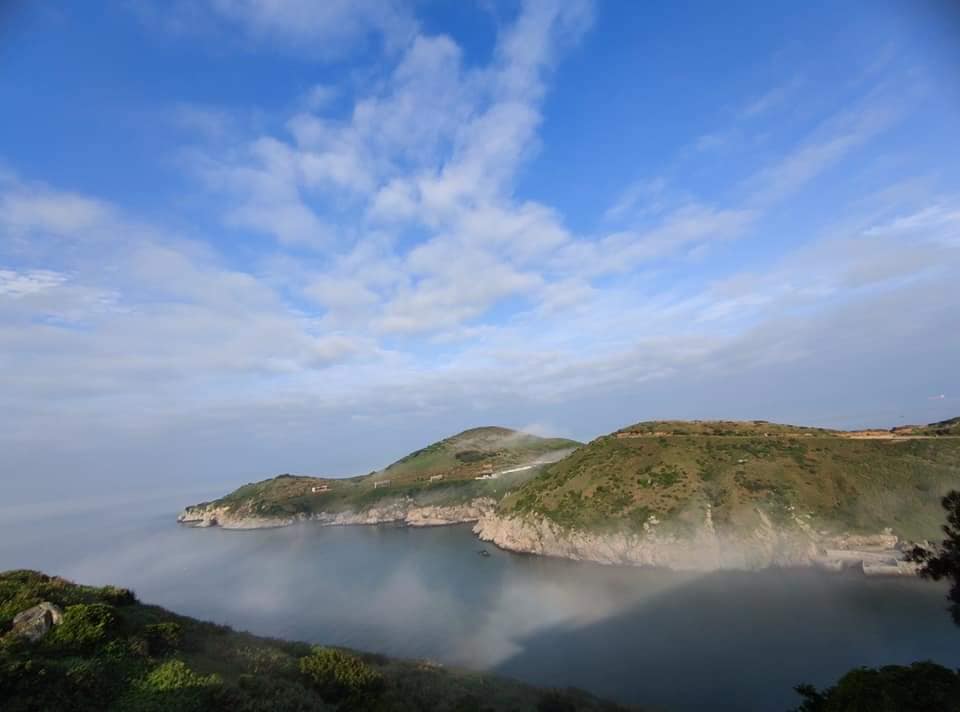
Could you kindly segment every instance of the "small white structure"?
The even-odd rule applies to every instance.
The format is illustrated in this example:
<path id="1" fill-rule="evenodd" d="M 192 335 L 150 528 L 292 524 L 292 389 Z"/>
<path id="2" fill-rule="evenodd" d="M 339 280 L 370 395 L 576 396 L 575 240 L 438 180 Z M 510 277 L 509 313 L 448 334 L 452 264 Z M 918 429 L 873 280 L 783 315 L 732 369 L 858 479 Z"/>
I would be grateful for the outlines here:
<path id="1" fill-rule="evenodd" d="M 390 480 L 380 480 L 382 481 L 378 481 L 374 482 L 374 489 L 376 489 L 382 486 L 386 486 L 390 484 Z"/>
<path id="2" fill-rule="evenodd" d="M 323 484 L 321 485 L 311 487 L 311 492 L 316 494 L 317 493 L 322 493 L 330 491 L 330 486 L 327 484 Z"/>
<path id="3" fill-rule="evenodd" d="M 438 474 L 430 477 L 429 480 L 430 482 L 442 480 L 445 476 L 442 474 Z"/>

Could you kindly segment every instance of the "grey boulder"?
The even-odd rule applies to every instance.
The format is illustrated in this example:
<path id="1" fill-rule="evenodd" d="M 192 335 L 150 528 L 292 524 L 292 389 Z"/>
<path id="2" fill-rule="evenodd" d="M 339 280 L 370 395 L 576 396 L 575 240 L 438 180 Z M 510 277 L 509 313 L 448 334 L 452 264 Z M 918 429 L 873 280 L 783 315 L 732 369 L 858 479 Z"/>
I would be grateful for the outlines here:
<path id="1" fill-rule="evenodd" d="M 48 602 L 43 602 L 16 615 L 13 620 L 11 635 L 27 638 L 32 641 L 37 641 L 44 637 L 52 627 L 60 623 L 63 616 L 62 610 L 55 604 Z"/>

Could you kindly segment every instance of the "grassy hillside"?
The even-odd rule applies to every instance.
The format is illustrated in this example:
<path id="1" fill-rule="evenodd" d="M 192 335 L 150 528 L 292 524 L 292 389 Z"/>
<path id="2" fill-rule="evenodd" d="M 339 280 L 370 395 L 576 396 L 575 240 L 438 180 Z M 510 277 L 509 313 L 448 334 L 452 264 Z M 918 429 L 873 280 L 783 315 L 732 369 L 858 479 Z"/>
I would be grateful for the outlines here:
<path id="1" fill-rule="evenodd" d="M 935 436 L 960 436 L 960 417 L 950 419 L 934 423 L 924 426 L 908 426 L 894 429 L 894 431 L 903 434 Z"/>
<path id="2" fill-rule="evenodd" d="M 219 710 L 234 712 L 336 710 L 608 710 L 624 709 L 578 691 L 544 691 L 496 676 L 446 669 L 433 664 L 394 660 L 382 656 L 262 638 L 175 614 L 158 607 L 139 603 L 131 592 L 122 589 L 81 586 L 32 571 L 0 572 L 0 703 L 4 712 L 122 710 L 126 712 L 167 712 Z M 64 609 L 63 621 L 35 643 L 8 633 L 14 615 L 42 601 L 52 602 Z"/>
<path id="3" fill-rule="evenodd" d="M 443 475 L 445 479 L 472 479 L 487 472 L 493 472 L 523 465 L 534 461 L 557 459 L 556 454 L 562 454 L 582 444 L 575 441 L 559 438 L 545 438 L 501 427 L 482 427 L 468 430 L 430 445 L 400 459 L 381 471 L 372 475 L 374 479 L 387 479 L 400 483 L 414 482 L 435 475 Z"/>
<path id="4" fill-rule="evenodd" d="M 408 497 L 423 505 L 451 505 L 486 496 L 498 499 L 507 492 L 533 477 L 543 464 L 562 458 L 581 443 L 559 438 L 544 438 L 504 428 L 485 427 L 468 430 L 413 452 L 382 470 L 365 476 L 346 479 L 331 479 L 285 475 L 245 485 L 211 504 L 263 516 L 279 516 L 321 512 L 359 511 L 385 501 Z M 476 479 L 485 475 L 496 475 L 495 479 Z M 528 469 L 503 472 L 530 465 Z"/>
<path id="5" fill-rule="evenodd" d="M 838 531 L 874 533 L 888 526 L 901 536 L 914 540 L 938 536 L 942 515 L 938 498 L 951 488 L 960 487 L 960 438 L 952 437 L 960 419 L 943 423 L 867 435 L 750 421 L 644 422 L 596 439 L 567 458 L 545 468 L 540 475 L 509 495 L 500 506 L 503 513 L 542 514 L 562 526 L 590 531 L 613 529 L 641 530 L 653 516 L 662 528 L 683 530 L 703 521 L 708 504 L 716 526 L 734 529 L 755 525 L 759 508 L 775 522 L 785 522 L 799 515 L 816 527 Z"/>

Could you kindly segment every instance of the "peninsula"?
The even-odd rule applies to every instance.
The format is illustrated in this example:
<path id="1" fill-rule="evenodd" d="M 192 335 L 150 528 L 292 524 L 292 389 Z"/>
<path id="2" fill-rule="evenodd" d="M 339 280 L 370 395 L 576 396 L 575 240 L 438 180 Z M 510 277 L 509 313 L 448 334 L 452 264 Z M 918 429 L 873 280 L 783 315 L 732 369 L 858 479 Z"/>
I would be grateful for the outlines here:
<path id="1" fill-rule="evenodd" d="M 286 475 L 244 486 L 217 501 L 187 507 L 178 519 L 187 525 L 244 528 L 279 526 L 310 520 L 326 525 L 395 523 L 424 526 L 471 522 L 478 537 L 507 550 L 598 562 L 702 570 L 814 565 L 832 569 L 858 568 L 869 574 L 912 574 L 914 569 L 901 556 L 908 544 L 938 537 L 940 522 L 939 497 L 960 485 L 960 418 L 937 423 L 880 430 L 841 431 L 756 421 L 653 421 L 637 423 L 583 445 L 569 440 L 543 438 L 503 428 L 479 428 L 442 440 L 364 477 L 333 479 Z"/>

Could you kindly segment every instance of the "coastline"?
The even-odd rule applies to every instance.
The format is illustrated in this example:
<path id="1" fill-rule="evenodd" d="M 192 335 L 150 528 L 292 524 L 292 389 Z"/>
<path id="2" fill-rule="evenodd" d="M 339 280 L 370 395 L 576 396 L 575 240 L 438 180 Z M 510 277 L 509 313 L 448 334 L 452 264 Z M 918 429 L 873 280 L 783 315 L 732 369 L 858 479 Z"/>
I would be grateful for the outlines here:
<path id="1" fill-rule="evenodd" d="M 176 519 L 179 523 L 198 528 L 218 526 L 231 531 L 284 527 L 303 522 L 314 522 L 322 526 L 378 525 L 389 524 L 411 527 L 423 527 L 474 524 L 472 530 L 478 539 L 505 551 L 611 565 L 665 568 L 680 571 L 759 570 L 769 568 L 801 568 L 814 567 L 830 571 L 859 571 L 868 576 L 916 576 L 916 565 L 904 560 L 905 543 L 890 531 L 869 535 L 820 535 L 799 520 L 795 529 L 778 529 L 760 512 L 760 525 L 735 537 L 716 532 L 708 512 L 703 525 L 686 538 L 647 530 L 644 534 L 617 532 L 604 534 L 562 529 L 545 518 L 497 515 L 495 500 L 481 497 L 461 505 L 418 505 L 410 498 L 358 512 L 316 513 L 271 517 L 235 513 L 228 507 L 188 506 Z"/>
<path id="2" fill-rule="evenodd" d="M 309 521 L 325 526 L 397 524 L 412 527 L 441 526 L 476 522 L 492 514 L 496 506 L 495 500 L 488 498 L 479 498 L 460 505 L 431 505 L 419 506 L 409 499 L 369 508 L 361 512 L 305 513 L 281 517 L 269 517 L 247 514 L 237 514 L 228 507 L 215 507 L 205 506 L 187 507 L 177 518 L 177 522 L 199 528 L 216 526 L 230 530 L 244 530 L 282 527 Z"/>

